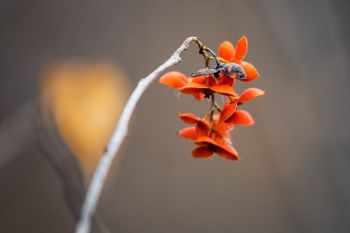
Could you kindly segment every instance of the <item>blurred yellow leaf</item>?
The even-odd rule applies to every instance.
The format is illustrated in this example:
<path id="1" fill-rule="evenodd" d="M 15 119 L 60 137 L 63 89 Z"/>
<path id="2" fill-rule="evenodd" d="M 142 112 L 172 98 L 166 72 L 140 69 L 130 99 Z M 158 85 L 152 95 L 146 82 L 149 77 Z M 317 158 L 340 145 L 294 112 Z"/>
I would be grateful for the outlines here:
<path id="1" fill-rule="evenodd" d="M 110 64 L 102 63 L 84 63 L 80 64 L 68 63 L 60 63 L 50 66 L 44 76 L 42 84 L 42 105 L 49 108 L 55 124 L 65 142 L 72 151 L 77 157 L 85 173 L 86 178 L 89 178 L 94 170 L 106 144 L 107 144 L 116 124 L 119 115 L 123 107 L 127 93 L 127 86 L 122 74 L 114 67 Z"/>

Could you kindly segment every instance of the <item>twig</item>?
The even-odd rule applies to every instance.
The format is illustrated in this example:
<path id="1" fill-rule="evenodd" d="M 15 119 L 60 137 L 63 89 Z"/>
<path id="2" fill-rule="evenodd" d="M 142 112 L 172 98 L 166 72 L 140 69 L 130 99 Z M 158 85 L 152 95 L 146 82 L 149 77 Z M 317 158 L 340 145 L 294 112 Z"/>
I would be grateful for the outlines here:
<path id="1" fill-rule="evenodd" d="M 1 122 L 0 127 L 0 171 L 7 165 L 25 148 L 36 140 L 36 134 L 34 124 L 37 117 L 37 103 L 34 99 L 27 102 L 17 111 L 11 115 Z"/>
<path id="2" fill-rule="evenodd" d="M 179 48 L 175 51 L 171 57 L 145 78 L 140 80 L 137 86 L 134 90 L 124 108 L 117 126 L 103 154 L 97 167 L 92 180 L 90 184 L 82 207 L 80 219 L 76 229 L 76 233 L 90 233 L 91 220 L 96 208 L 106 176 L 111 166 L 113 160 L 120 148 L 121 144 L 126 136 L 128 131 L 128 126 L 130 119 L 138 101 L 151 82 L 153 82 L 161 72 L 168 68 L 181 62 L 180 54 L 185 50 L 189 48 L 190 42 L 195 41 L 198 46 L 199 41 L 197 37 L 188 37 Z"/>
<path id="3" fill-rule="evenodd" d="M 73 216 L 75 221 L 78 221 L 82 204 L 84 200 L 85 188 L 81 170 L 74 156 L 62 140 L 57 129 L 56 125 L 43 124 L 47 122 L 42 117 L 42 112 L 52 110 L 47 106 L 41 106 L 38 102 L 38 98 L 33 98 L 24 103 L 18 110 L 7 117 L 0 123 L 0 171 L 10 165 L 11 162 L 27 148 L 37 142 L 39 147 L 55 170 L 60 177 L 64 188 L 65 200 Z M 92 220 L 92 231 L 98 233 L 109 233 L 97 214 Z M 52 123 L 55 121 L 51 118 L 47 121 Z"/>
<path id="4" fill-rule="evenodd" d="M 54 169 L 62 182 L 65 202 L 70 210 L 75 221 L 79 221 L 79 217 L 85 194 L 85 185 L 83 177 L 82 169 L 79 165 L 75 156 L 69 148 L 67 147 L 58 131 L 58 129 L 49 107 L 45 107 L 40 109 L 43 111 L 47 111 L 42 116 L 48 116 L 49 118 L 45 118 L 38 124 L 37 128 L 39 140 L 38 141 L 38 145 L 43 155 L 50 163 L 50 164 Z M 92 219 L 91 228 L 93 233 L 109 233 L 109 232 L 100 219 L 96 211 L 96 213 Z"/>

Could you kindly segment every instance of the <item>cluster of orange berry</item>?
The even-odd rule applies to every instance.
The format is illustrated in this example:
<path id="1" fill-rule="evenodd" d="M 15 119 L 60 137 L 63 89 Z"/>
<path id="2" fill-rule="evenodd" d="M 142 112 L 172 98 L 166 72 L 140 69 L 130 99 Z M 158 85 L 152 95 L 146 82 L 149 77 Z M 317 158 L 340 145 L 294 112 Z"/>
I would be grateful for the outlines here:
<path id="1" fill-rule="evenodd" d="M 258 78 L 259 74 L 253 65 L 243 60 L 247 53 L 248 47 L 247 37 L 243 36 L 238 40 L 235 48 L 232 43 L 226 41 L 222 42 L 218 49 L 218 56 L 209 49 L 206 50 L 210 52 L 210 59 L 216 60 L 216 67 L 203 69 L 197 72 L 190 77 L 176 71 L 172 71 L 165 74 L 160 78 L 160 83 L 166 86 L 176 89 L 182 93 L 191 95 L 198 100 L 202 100 L 206 98 L 211 99 L 211 104 L 209 112 L 202 118 L 190 113 L 184 113 L 179 115 L 180 119 L 184 122 L 193 126 L 182 129 L 178 133 L 181 137 L 192 140 L 197 145 L 192 152 L 193 157 L 198 158 L 206 158 L 211 157 L 215 152 L 226 159 L 235 160 L 239 160 L 240 158 L 237 152 L 231 145 L 230 132 L 234 129 L 234 125 L 244 125 L 248 126 L 254 124 L 254 120 L 248 112 L 237 107 L 242 104 L 264 94 L 264 91 L 256 88 L 248 88 L 239 95 L 234 89 L 234 84 L 236 79 L 244 82 L 249 82 Z M 215 94 L 225 95 L 228 98 L 222 107 L 215 101 Z"/>

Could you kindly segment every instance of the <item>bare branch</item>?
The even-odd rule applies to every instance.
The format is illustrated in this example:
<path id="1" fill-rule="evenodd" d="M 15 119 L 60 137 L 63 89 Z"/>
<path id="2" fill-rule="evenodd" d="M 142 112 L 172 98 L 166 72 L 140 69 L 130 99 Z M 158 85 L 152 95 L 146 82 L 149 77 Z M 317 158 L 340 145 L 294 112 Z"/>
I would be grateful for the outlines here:
<path id="1" fill-rule="evenodd" d="M 190 42 L 195 41 L 198 46 L 199 41 L 197 37 L 188 37 L 179 48 L 175 51 L 171 57 L 145 78 L 140 80 L 130 97 L 124 108 L 117 126 L 103 154 L 97 167 L 92 180 L 89 186 L 81 212 L 80 221 L 77 226 L 76 233 L 89 233 L 90 231 L 91 221 L 92 217 L 96 210 L 96 208 L 106 176 L 110 168 L 114 158 L 119 150 L 120 146 L 127 134 L 128 130 L 128 126 L 130 119 L 138 101 L 151 82 L 153 82 L 161 72 L 168 68 L 181 62 L 180 54 L 185 50 L 189 48 Z"/>
<path id="2" fill-rule="evenodd" d="M 35 121 L 37 117 L 37 107 L 36 100 L 31 100 L 26 103 L 18 110 L 0 123 L 0 170 L 10 163 L 24 148 L 32 143 L 36 140 L 35 125 Z"/>
<path id="3" fill-rule="evenodd" d="M 34 143 L 38 143 L 39 147 L 55 170 L 60 177 L 64 188 L 65 201 L 71 211 L 75 221 L 79 220 L 80 211 L 84 200 L 85 188 L 81 170 L 74 155 L 65 144 L 61 138 L 53 119 L 49 119 L 50 124 L 43 125 L 45 121 L 42 118 L 41 111 L 50 111 L 49 106 L 40 106 L 37 98 L 33 98 L 22 105 L 18 110 L 7 117 L 0 123 L 0 171 L 5 168 L 26 148 Z M 92 231 L 98 233 L 109 233 L 96 213 L 92 221 Z"/>
<path id="4" fill-rule="evenodd" d="M 44 156 L 50 163 L 59 176 L 64 189 L 64 199 L 72 214 L 75 221 L 79 221 L 79 217 L 85 193 L 85 185 L 81 168 L 75 156 L 64 142 L 59 133 L 57 127 L 54 123 L 54 120 L 50 118 L 47 124 L 38 126 L 38 133 L 39 137 L 38 144 Z M 92 220 L 91 229 L 96 233 L 108 233 L 108 231 L 100 219 L 97 212 Z M 42 111 L 50 111 L 51 109 L 47 108 L 43 108 Z M 50 113 L 47 114 L 51 117 Z"/>

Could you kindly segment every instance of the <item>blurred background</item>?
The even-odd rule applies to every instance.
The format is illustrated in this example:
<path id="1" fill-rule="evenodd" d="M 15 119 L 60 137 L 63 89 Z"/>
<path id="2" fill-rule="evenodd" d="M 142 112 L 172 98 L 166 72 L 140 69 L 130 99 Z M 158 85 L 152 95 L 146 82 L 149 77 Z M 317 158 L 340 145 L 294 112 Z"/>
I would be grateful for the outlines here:
<path id="1" fill-rule="evenodd" d="M 216 156 L 207 160 L 196 160 L 191 157 L 192 143 L 177 137 L 176 132 L 184 126 L 176 117 L 179 112 L 205 113 L 208 103 L 199 104 L 190 97 L 181 95 L 156 83 L 149 88 L 138 105 L 131 122 L 129 134 L 107 180 L 99 205 L 99 219 L 95 219 L 95 232 L 117 232 L 170 232 L 221 232 L 286 232 L 350 232 L 350 160 L 349 59 L 350 51 L 349 2 L 345 0 L 275 1 L 244 0 L 230 1 L 67 1 L 34 1 L 0 0 L 0 232 L 12 233 L 17 232 L 73 232 L 84 193 L 84 187 L 113 128 L 125 100 L 138 81 L 167 59 L 187 36 L 197 35 L 206 45 L 215 50 L 224 39 L 234 42 L 242 35 L 247 35 L 250 47 L 246 60 L 255 65 L 262 77 L 253 83 L 237 83 L 237 90 L 255 86 L 266 91 L 266 95 L 244 106 L 255 118 L 256 124 L 252 127 L 237 127 L 233 133 L 234 145 L 242 157 L 241 162 L 232 162 Z M 203 62 L 195 45 L 182 55 L 184 63 L 172 68 L 188 74 L 202 67 Z"/>

